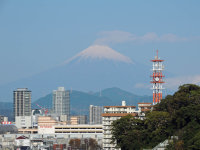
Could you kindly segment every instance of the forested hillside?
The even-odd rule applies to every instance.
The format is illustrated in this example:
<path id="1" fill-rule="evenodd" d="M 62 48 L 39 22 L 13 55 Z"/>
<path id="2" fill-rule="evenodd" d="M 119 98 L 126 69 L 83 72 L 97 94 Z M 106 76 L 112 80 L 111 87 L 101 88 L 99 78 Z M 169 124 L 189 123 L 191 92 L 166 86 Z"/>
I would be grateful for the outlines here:
<path id="1" fill-rule="evenodd" d="M 172 150 L 196 150 L 200 148 L 200 87 L 196 85 L 186 84 L 187 85 L 180 86 L 178 91 L 173 94 L 175 95 L 169 95 L 158 104 L 154 107 L 153 111 L 147 113 L 144 120 L 135 119 L 131 116 L 127 116 L 120 119 L 114 122 L 113 123 L 113 127 L 112 131 L 113 135 L 113 140 L 117 140 L 117 145 L 124 150 L 130 150 L 137 149 L 139 150 L 145 148 L 152 148 L 167 139 L 170 139 L 171 136 L 176 136 L 179 138 L 172 141 L 167 147 L 167 149 Z"/>

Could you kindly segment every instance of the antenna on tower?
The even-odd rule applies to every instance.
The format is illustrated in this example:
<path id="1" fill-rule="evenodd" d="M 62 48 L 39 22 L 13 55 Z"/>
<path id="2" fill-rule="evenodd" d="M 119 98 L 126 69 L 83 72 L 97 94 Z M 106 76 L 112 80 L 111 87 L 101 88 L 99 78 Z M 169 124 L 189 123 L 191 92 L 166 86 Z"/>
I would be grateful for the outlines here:
<path id="1" fill-rule="evenodd" d="M 157 60 L 158 58 L 158 48 L 157 50 Z"/>
<path id="2" fill-rule="evenodd" d="M 166 82 L 163 81 L 164 76 L 162 72 L 164 69 L 163 61 L 165 61 L 160 59 L 159 60 L 158 53 L 158 49 L 157 52 L 157 57 L 156 55 L 154 60 L 150 60 L 153 62 L 153 74 L 151 76 L 152 80 L 151 80 L 153 92 L 153 104 L 155 104 L 159 103 L 162 99 L 162 88 L 163 90 L 162 84 Z"/>

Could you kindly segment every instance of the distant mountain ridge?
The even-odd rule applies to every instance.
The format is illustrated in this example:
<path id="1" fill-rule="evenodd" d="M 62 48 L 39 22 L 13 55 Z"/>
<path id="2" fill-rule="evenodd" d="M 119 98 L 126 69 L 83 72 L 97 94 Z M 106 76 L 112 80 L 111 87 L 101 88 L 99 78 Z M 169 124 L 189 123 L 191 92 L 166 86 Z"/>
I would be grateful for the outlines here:
<path id="1" fill-rule="evenodd" d="M 92 105 L 103 106 L 107 106 L 111 105 L 112 106 L 121 105 L 121 101 L 124 100 L 126 101 L 127 105 L 132 105 L 137 106 L 138 101 L 139 102 L 152 102 L 152 96 L 142 96 L 136 95 L 130 92 L 128 92 L 119 88 L 114 87 L 112 88 L 108 88 L 98 92 L 93 93 L 89 92 L 90 93 L 73 90 L 70 94 L 70 104 L 71 114 L 74 115 L 88 115 L 89 111 L 89 106 Z M 32 102 L 32 109 L 39 109 L 39 107 L 35 104 L 38 104 L 43 107 L 50 109 L 52 108 L 52 100 L 53 96 L 51 92 L 50 94 L 47 95 L 38 99 L 37 100 Z M 7 103 L 0 102 L 0 114 L 2 115 L 9 116 L 9 119 L 11 119 L 12 113 L 12 108 L 13 104 L 9 102 Z"/>
<path id="2" fill-rule="evenodd" d="M 128 105 L 133 105 L 137 106 L 137 103 L 140 102 L 148 102 L 146 101 L 150 102 L 152 101 L 152 97 L 150 96 L 142 96 L 136 95 L 130 92 L 128 92 L 119 88 L 115 87 L 111 88 L 108 88 L 102 91 L 101 90 L 101 95 L 110 99 L 113 99 L 116 103 L 117 101 L 117 105 L 121 105 L 121 101 L 124 100 L 125 100 Z M 100 92 L 96 92 L 98 93 L 95 93 L 95 95 L 100 95 Z"/>
<path id="3" fill-rule="evenodd" d="M 137 103 L 140 102 L 152 102 L 152 96 L 142 96 L 136 95 L 130 92 L 128 92 L 119 88 L 114 87 L 112 88 L 108 88 L 103 90 L 99 92 L 91 93 L 92 92 L 88 93 L 74 90 L 70 93 L 70 98 L 71 110 L 72 114 L 88 114 L 90 104 L 91 105 L 103 106 L 116 105 L 121 105 L 121 101 L 124 100 L 126 101 L 127 105 L 132 105 L 137 106 Z M 37 104 L 36 103 L 40 105 L 48 108 L 52 108 L 52 93 L 51 93 L 47 95 L 46 96 L 39 99 L 34 102 L 33 103 L 33 107 L 37 108 L 35 104 Z"/>

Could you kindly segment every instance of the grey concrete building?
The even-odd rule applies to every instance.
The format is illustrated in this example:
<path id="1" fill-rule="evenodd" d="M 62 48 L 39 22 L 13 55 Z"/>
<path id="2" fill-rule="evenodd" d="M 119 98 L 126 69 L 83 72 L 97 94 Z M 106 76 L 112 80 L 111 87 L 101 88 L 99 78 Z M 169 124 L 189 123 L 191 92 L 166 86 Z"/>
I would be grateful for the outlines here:
<path id="1" fill-rule="evenodd" d="M 26 88 L 18 88 L 17 90 L 13 92 L 13 111 L 14 115 L 15 123 L 18 129 L 19 128 L 26 128 L 31 127 L 31 91 Z"/>
<path id="2" fill-rule="evenodd" d="M 67 115 L 68 121 L 70 118 L 70 92 L 69 90 L 65 90 L 65 88 L 63 87 L 58 87 L 58 90 L 54 90 L 53 93 L 53 110 L 55 114 L 59 116 L 63 115 Z"/>
<path id="3" fill-rule="evenodd" d="M 101 106 L 96 106 L 90 105 L 89 116 L 90 114 L 90 124 L 102 124 L 102 118 L 101 114 L 103 113 L 103 107 Z"/>
<path id="4" fill-rule="evenodd" d="M 19 116 L 31 116 L 31 92 L 32 91 L 28 90 L 28 88 L 18 88 L 17 90 L 13 92 L 13 109 L 14 117 Z"/>

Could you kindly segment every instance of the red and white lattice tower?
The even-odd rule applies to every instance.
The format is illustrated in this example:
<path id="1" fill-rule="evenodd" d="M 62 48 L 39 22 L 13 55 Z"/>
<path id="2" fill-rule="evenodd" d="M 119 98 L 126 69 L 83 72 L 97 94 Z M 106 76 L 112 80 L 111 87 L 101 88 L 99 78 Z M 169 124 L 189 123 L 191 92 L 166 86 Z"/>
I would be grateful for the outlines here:
<path id="1" fill-rule="evenodd" d="M 157 104 L 158 103 L 162 100 L 162 91 L 163 89 L 162 84 L 166 82 L 163 81 L 163 78 L 164 76 L 162 72 L 164 69 L 163 61 L 165 60 L 161 60 L 158 56 L 158 49 L 157 52 L 157 57 L 156 55 L 154 60 L 150 60 L 153 62 L 153 74 L 151 75 L 152 81 L 151 80 L 153 92 L 153 105 Z"/>

